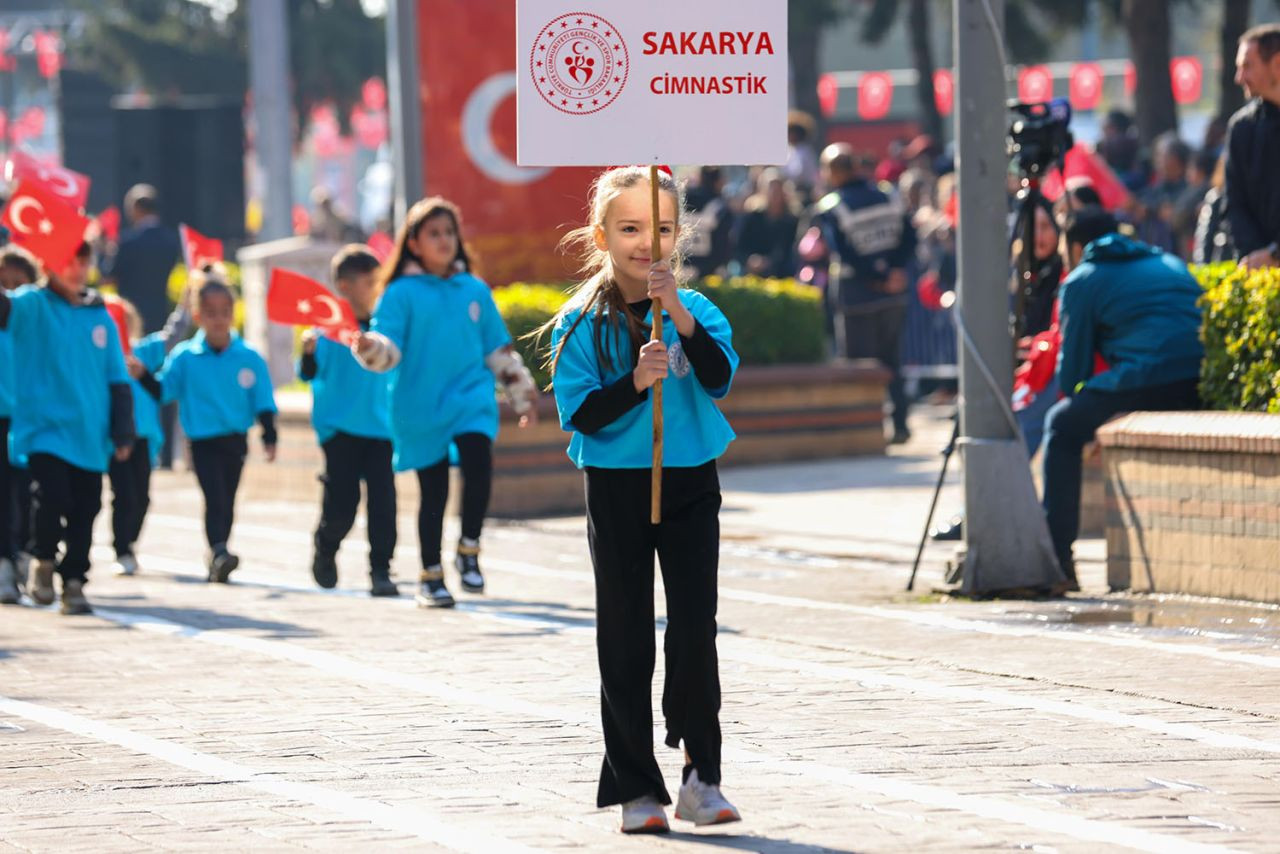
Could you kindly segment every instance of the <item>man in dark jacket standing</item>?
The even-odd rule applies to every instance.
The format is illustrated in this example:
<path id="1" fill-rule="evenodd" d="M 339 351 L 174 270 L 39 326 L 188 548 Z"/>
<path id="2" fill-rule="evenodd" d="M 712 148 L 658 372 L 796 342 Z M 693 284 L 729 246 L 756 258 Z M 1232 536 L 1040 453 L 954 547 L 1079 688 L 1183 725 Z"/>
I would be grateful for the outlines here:
<path id="1" fill-rule="evenodd" d="M 1062 236 L 1064 260 L 1070 273 L 1060 288 L 1060 326 L 1062 338 L 1056 377 L 1065 396 L 1046 415 L 1043 502 L 1054 547 L 1069 582 L 1077 589 L 1071 549 L 1078 532 L 1083 448 L 1093 440 L 1097 429 L 1118 413 L 1139 410 L 1186 410 L 1199 408 L 1198 383 L 1203 351 L 1199 336 L 1201 316 L 1197 303 L 1202 291 L 1180 258 L 1118 234 L 1115 218 L 1100 208 L 1087 208 L 1069 215 Z M 1110 369 L 1094 374 L 1095 354 L 1100 354 Z"/>
<path id="2" fill-rule="evenodd" d="M 892 374 L 889 390 L 892 405 L 893 441 L 900 444 L 910 436 L 907 426 L 908 402 L 901 373 L 901 337 L 907 309 L 907 281 L 905 269 L 915 250 L 916 234 L 903 207 L 868 180 L 867 164 L 861 163 L 849 145 L 839 143 L 828 146 L 820 157 L 824 184 L 833 190 L 816 203 L 814 224 L 820 228 L 831 258 L 827 301 L 833 316 L 836 355 L 844 358 L 877 358 Z"/>
<path id="3" fill-rule="evenodd" d="M 158 197 L 154 187 L 140 183 L 129 190 L 125 198 L 125 210 L 132 227 L 121 236 L 115 256 L 103 271 L 107 280 L 114 282 L 120 295 L 130 300 L 138 309 L 147 333 L 160 330 L 169 314 L 168 282 L 171 271 L 180 259 L 181 249 L 176 231 L 162 224 L 158 215 Z"/>
<path id="4" fill-rule="evenodd" d="M 1241 37 L 1236 60 L 1236 80 L 1251 100 L 1230 119 L 1226 142 L 1226 211 L 1236 249 L 1242 264 L 1254 268 L 1280 265 L 1280 24 L 1267 24 L 1250 29 Z"/>

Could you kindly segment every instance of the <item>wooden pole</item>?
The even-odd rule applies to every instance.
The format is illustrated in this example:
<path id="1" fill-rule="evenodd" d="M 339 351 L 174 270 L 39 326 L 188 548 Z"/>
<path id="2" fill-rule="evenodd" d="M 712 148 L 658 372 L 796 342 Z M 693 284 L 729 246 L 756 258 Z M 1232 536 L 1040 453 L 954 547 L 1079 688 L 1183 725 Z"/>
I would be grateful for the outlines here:
<path id="1" fill-rule="evenodd" d="M 658 524 L 661 520 L 661 503 L 663 456 L 663 384 L 660 379 L 652 387 L 653 413 L 653 444 L 651 486 L 651 524 Z M 650 175 L 652 210 L 651 263 L 663 260 L 660 230 L 660 196 L 659 171 L 657 166 L 650 166 Z M 652 301 L 652 341 L 660 341 L 663 337 L 662 303 L 658 298 Z"/>

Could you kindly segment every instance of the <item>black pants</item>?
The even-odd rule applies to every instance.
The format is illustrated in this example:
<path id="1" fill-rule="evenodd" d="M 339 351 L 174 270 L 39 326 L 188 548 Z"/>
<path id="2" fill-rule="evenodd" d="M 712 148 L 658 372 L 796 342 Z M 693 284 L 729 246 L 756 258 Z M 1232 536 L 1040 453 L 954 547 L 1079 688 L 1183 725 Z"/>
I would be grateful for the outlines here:
<path id="1" fill-rule="evenodd" d="M 909 405 L 901 370 L 902 354 L 902 336 L 906 315 L 906 305 L 891 302 L 866 310 L 844 310 L 835 317 L 837 356 L 853 359 L 877 359 L 891 374 L 888 390 L 891 404 L 891 418 L 896 432 L 906 431 Z"/>
<path id="2" fill-rule="evenodd" d="M 367 527 L 370 550 L 371 575 L 387 579 L 396 542 L 396 499 L 394 475 L 392 463 L 393 449 L 390 441 L 361 437 L 339 432 L 321 445 L 327 465 L 322 480 L 324 484 L 322 515 L 315 537 L 316 551 L 328 556 L 335 555 L 343 539 L 353 526 L 360 498 L 360 482 L 365 482 Z"/>
<path id="3" fill-rule="evenodd" d="M 605 754 L 596 802 L 601 808 L 650 794 L 671 803 L 654 754 L 651 691 L 655 663 L 654 554 L 659 558 L 666 593 L 667 625 L 664 640 L 666 675 L 662 704 L 669 747 L 678 747 L 682 741 L 702 782 L 720 783 L 721 734 L 718 715 L 721 700 L 716 643 L 717 582 L 721 496 L 715 462 L 692 468 L 668 468 L 663 472 L 662 523 L 650 524 L 650 473 L 648 469 L 586 469 L 588 535 L 596 582 L 597 638 Z"/>
<path id="4" fill-rule="evenodd" d="M 32 519 L 33 537 L 32 555 L 38 560 L 56 560 L 59 543 L 65 543 L 65 553 L 57 569 L 63 580 L 85 580 L 89 569 L 94 520 L 101 508 L 101 473 L 80 468 L 50 454 L 36 453 L 29 457 L 29 468 L 33 483 Z"/>
<path id="5" fill-rule="evenodd" d="M 118 558 L 133 554 L 133 548 L 140 535 L 144 520 L 149 507 L 149 487 L 152 469 L 149 442 L 145 439 L 139 439 L 135 441 L 129 460 L 121 462 L 113 457 L 110 463 L 108 473 L 113 495 L 112 508 L 112 524 L 115 552 Z"/>
<path id="6" fill-rule="evenodd" d="M 479 540 L 490 497 L 493 471 L 492 442 L 486 435 L 475 433 L 468 433 L 454 437 L 463 481 L 461 516 L 461 532 L 463 537 Z M 417 471 L 420 488 L 420 503 L 418 519 L 421 558 L 423 567 L 428 568 L 441 563 L 441 547 L 444 512 L 448 496 L 449 476 L 449 460 L 447 456 L 442 461 Z"/>
<path id="7" fill-rule="evenodd" d="M 31 530 L 32 516 L 32 495 L 33 483 L 29 468 L 10 467 L 12 511 L 9 528 L 12 533 L 12 545 L 16 550 L 30 553 L 32 546 Z"/>
<path id="8" fill-rule="evenodd" d="M 7 418 L 0 418 L 0 523 L 0 559 L 14 559 L 16 552 L 14 535 L 13 512 L 14 514 L 13 475 L 8 456 L 8 437 L 11 421 Z"/>
<path id="9" fill-rule="evenodd" d="M 226 549 L 233 523 L 235 498 L 247 452 L 247 439 L 245 434 L 229 434 L 190 442 L 191 461 L 205 500 L 205 526 L 207 542 L 215 554 Z"/>
<path id="10" fill-rule="evenodd" d="M 1194 410 L 1200 408 L 1197 379 L 1189 379 L 1174 383 L 1116 392 L 1108 392 L 1086 389 L 1055 404 L 1046 415 L 1043 462 L 1043 503 L 1054 547 L 1061 560 L 1069 557 L 1079 529 L 1083 448 L 1095 438 L 1096 431 L 1112 417 L 1123 412 L 1146 410 Z"/>

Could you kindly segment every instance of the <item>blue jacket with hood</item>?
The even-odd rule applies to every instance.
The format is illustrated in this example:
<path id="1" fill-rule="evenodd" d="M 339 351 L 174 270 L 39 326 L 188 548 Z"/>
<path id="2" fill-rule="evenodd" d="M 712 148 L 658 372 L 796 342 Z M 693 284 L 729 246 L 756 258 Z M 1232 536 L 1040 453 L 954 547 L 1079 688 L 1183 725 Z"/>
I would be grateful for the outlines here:
<path id="1" fill-rule="evenodd" d="M 1179 258 L 1119 234 L 1108 234 L 1086 245 L 1081 263 L 1062 284 L 1060 292 L 1060 323 L 1062 338 L 1057 374 L 1062 392 L 1072 396 L 1083 388 L 1107 392 L 1118 392 L 1198 378 L 1204 353 L 1200 339 L 1201 313 L 1197 302 L 1203 291 Z M 1095 351 L 1111 366 L 1106 372 L 1092 375 Z"/>

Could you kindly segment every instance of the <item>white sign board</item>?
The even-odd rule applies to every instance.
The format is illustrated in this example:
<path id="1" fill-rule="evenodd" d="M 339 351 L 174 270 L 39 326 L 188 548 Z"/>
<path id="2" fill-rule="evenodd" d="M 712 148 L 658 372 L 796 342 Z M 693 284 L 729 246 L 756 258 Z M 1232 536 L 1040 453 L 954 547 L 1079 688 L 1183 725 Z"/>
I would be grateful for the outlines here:
<path id="1" fill-rule="evenodd" d="M 788 102 L 787 1 L 778 0 L 517 0 L 517 112 L 519 164 L 529 166 L 652 164 L 781 164 L 787 158 L 786 119 Z"/>

